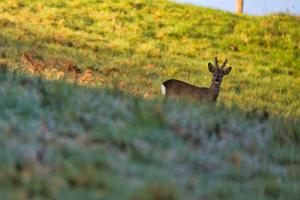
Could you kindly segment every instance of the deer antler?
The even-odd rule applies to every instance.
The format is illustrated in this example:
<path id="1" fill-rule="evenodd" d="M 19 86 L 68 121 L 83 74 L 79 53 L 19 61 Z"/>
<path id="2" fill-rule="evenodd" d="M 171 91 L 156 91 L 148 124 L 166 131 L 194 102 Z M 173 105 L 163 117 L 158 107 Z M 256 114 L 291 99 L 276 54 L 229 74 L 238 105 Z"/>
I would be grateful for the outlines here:
<path id="1" fill-rule="evenodd" d="M 226 65 L 228 60 L 226 58 L 223 64 L 222 63 L 221 69 L 224 69 Z"/>
<path id="2" fill-rule="evenodd" d="M 216 56 L 215 58 L 215 66 L 218 70 L 219 69 L 218 60 Z"/>

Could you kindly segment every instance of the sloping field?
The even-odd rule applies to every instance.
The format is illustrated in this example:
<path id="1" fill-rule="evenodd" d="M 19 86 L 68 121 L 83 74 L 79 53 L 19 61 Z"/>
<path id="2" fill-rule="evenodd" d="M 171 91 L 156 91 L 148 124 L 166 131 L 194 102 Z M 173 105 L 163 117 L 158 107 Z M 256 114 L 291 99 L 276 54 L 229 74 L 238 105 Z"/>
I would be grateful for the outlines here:
<path id="1" fill-rule="evenodd" d="M 214 107 L 207 105 L 167 102 L 156 100 L 147 100 L 127 95 L 117 90 L 99 90 L 58 82 L 51 83 L 2 71 L 0 81 L 1 106 L 0 125 L 1 132 L 0 139 L 0 199 L 7 199 L 128 199 L 267 199 L 271 198 L 288 199 L 297 199 L 299 195 L 300 162 L 299 155 L 299 120 L 289 120 L 270 117 L 266 114 L 259 114 L 251 112 L 244 113 L 237 108 L 227 109 L 223 106 Z"/>
<path id="2" fill-rule="evenodd" d="M 2 0 L 0 4 L 0 28 L 1 61 L 15 69 L 41 75 L 49 79 L 74 79 L 73 66 L 77 66 L 83 72 L 77 76 L 80 82 L 92 86 L 117 86 L 132 93 L 148 97 L 155 97 L 159 95 L 160 82 L 169 78 L 178 78 L 197 85 L 208 85 L 211 77 L 206 65 L 216 56 L 222 59 L 228 58 L 230 65 L 234 68 L 232 73 L 224 80 L 220 100 L 227 105 L 235 104 L 240 106 L 242 110 L 263 109 L 274 114 L 284 116 L 300 116 L 300 60 L 299 56 L 300 36 L 300 23 L 299 18 L 285 15 L 276 15 L 261 17 L 238 16 L 213 10 L 181 5 L 164 1 L 134 1 L 130 0 L 114 1 L 80 0 L 70 1 L 62 0 L 32 1 Z"/>
<path id="3" fill-rule="evenodd" d="M 0 6 L 0 199 L 297 199 L 300 195 L 300 159 L 299 155 L 300 131 L 300 61 L 299 56 L 300 22 L 298 17 L 279 15 L 260 17 L 239 16 L 218 11 L 162 1 L 102 0 L 83 0 L 65 1 L 61 0 L 33 1 L 1 0 Z M 177 78 L 198 85 L 209 86 L 211 76 L 206 66 L 216 55 L 221 59 L 228 58 L 233 71 L 224 79 L 217 106 L 199 104 L 191 102 L 173 102 L 162 99 L 160 93 L 160 83 L 169 78 Z"/>

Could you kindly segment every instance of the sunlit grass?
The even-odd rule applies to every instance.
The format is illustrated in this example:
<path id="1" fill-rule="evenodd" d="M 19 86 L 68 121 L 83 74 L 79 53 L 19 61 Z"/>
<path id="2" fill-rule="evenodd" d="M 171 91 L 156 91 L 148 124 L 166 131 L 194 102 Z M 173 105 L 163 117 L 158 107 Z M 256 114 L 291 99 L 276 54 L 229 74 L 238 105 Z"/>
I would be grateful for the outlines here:
<path id="1" fill-rule="evenodd" d="M 0 5 L 0 143 L 0 199 L 123 199 L 297 199 L 299 195 L 299 165 L 300 67 L 299 51 L 300 37 L 300 18 L 280 14 L 262 17 L 237 16 L 229 13 L 186 5 L 180 5 L 161 0 L 76 0 L 72 1 L 62 0 L 1 0 Z M 190 102 L 180 102 L 164 101 L 160 93 L 160 82 L 170 78 L 176 78 L 201 86 L 208 86 L 212 77 L 206 66 L 216 56 L 228 60 L 234 71 L 224 79 L 217 106 L 201 105 Z"/>
<path id="2" fill-rule="evenodd" d="M 0 17 L 1 33 L 1 61 L 12 67 L 22 71 L 29 71 L 31 66 L 21 61 L 22 55 L 28 52 L 34 56 L 36 61 L 45 63 L 44 69 L 37 72 L 49 78 L 75 78 L 71 73 L 60 73 L 62 67 L 55 62 L 71 61 L 82 70 L 93 69 L 93 77 L 87 81 L 87 85 L 104 86 L 114 85 L 121 80 L 127 85 L 121 89 L 143 96 L 147 92 L 152 97 L 159 97 L 159 86 L 162 81 L 169 78 L 178 78 L 197 85 L 209 85 L 211 76 L 207 69 L 207 63 L 217 56 L 221 59 L 227 58 L 234 71 L 224 81 L 219 101 L 228 104 L 238 104 L 243 110 L 250 110 L 256 108 L 260 110 L 265 109 L 273 114 L 288 116 L 300 116 L 299 61 L 299 18 L 283 15 L 274 15 L 262 17 L 236 16 L 232 14 L 190 6 L 184 6 L 164 1 L 83 1 L 1 1 L 1 13 Z"/>

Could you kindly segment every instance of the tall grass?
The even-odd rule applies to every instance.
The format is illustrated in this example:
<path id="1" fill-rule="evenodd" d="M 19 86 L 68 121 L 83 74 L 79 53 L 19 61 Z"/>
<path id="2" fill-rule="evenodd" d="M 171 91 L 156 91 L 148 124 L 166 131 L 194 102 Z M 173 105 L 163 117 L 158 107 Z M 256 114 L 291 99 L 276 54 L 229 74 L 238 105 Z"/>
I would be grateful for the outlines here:
<path id="1" fill-rule="evenodd" d="M 300 132 L 299 128 L 300 102 L 299 18 L 282 14 L 262 17 L 238 16 L 229 13 L 187 5 L 181 5 L 161 0 L 76 0 L 72 1 L 56 0 L 39 1 L 19 0 L 1 0 L 0 8 L 0 199 L 297 199 L 299 195 L 300 165 L 299 153 Z M 206 87 L 212 78 L 206 66 L 216 55 L 221 59 L 228 58 L 233 70 L 223 81 L 221 93 L 216 106 L 185 102 L 164 101 L 160 94 L 160 83 L 166 79 L 175 78 Z"/>

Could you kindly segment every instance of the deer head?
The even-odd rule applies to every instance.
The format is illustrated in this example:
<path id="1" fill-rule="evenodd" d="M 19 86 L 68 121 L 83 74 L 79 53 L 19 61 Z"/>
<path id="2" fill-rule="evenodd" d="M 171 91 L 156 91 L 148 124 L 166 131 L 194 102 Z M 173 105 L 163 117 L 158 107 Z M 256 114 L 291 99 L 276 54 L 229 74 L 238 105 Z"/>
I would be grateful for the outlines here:
<path id="1" fill-rule="evenodd" d="M 215 57 L 215 67 L 213 64 L 209 63 L 208 64 L 208 68 L 211 73 L 213 73 L 213 76 L 211 84 L 211 88 L 219 89 L 222 82 L 223 76 L 229 74 L 232 68 L 230 67 L 225 68 L 225 67 L 227 63 L 227 59 L 225 59 L 224 63 L 219 68 L 218 61 L 217 57 Z"/>

